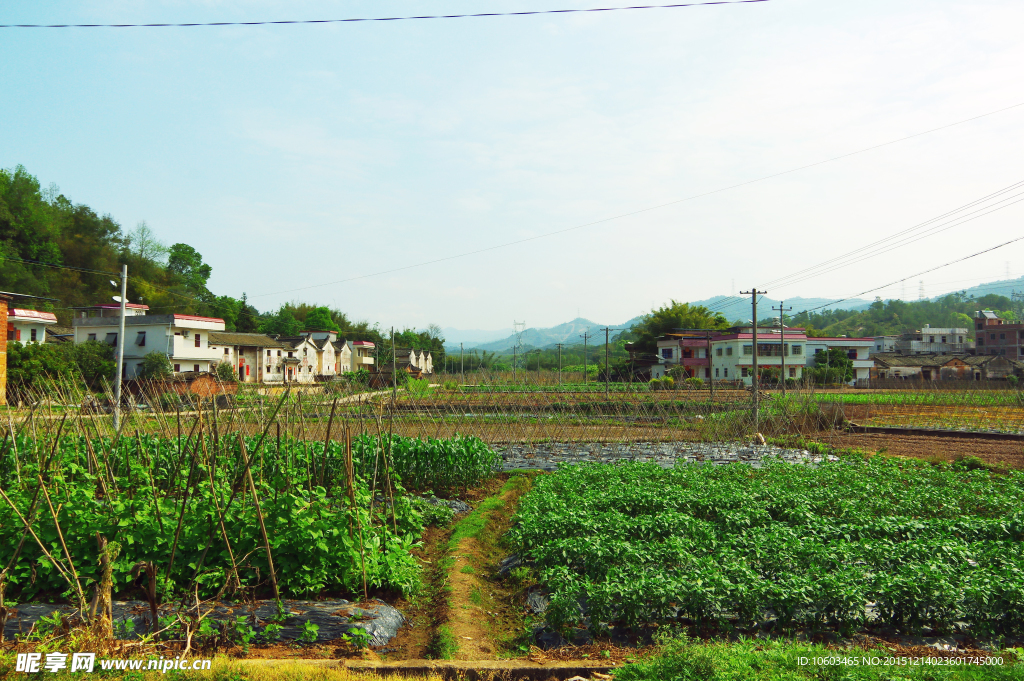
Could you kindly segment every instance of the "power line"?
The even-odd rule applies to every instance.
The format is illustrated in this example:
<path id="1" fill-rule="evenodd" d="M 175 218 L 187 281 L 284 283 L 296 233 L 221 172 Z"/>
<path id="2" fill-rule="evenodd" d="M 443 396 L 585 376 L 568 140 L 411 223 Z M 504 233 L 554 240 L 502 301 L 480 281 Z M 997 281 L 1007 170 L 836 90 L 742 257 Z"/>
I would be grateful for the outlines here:
<path id="1" fill-rule="evenodd" d="M 475 18 L 604 12 L 655 9 L 671 9 L 714 5 L 747 4 L 766 2 L 770 0 L 719 0 L 707 2 L 682 3 L 655 5 L 562 9 L 461 14 L 390 17 L 375 17 L 305 20 L 278 20 L 169 23 L 120 24 L 0 24 L 0 28 L 179 28 L 202 27 L 286 25 L 329 24 L 367 22 L 387 22 L 417 20 Z"/>
<path id="2" fill-rule="evenodd" d="M 869 289 L 831 302 L 814 308 L 810 308 L 803 311 L 808 313 L 843 302 L 852 298 L 855 298 L 923 275 L 984 254 L 998 249 L 1019 241 L 1024 240 L 1024 235 L 1011 240 L 989 248 L 926 270 L 917 273 L 894 281 L 887 284 Z"/>
<path id="3" fill-rule="evenodd" d="M 683 198 L 550 232 L 422 262 L 344 279 L 285 290 L 260 294 L 251 297 L 256 298 L 295 292 L 350 282 L 449 261 L 551 237 L 608 222 L 649 212 L 776 178 L 810 168 L 844 159 L 983 118 L 1024 106 L 1024 101 L 1016 104 L 941 126 L 812 163 Z"/>

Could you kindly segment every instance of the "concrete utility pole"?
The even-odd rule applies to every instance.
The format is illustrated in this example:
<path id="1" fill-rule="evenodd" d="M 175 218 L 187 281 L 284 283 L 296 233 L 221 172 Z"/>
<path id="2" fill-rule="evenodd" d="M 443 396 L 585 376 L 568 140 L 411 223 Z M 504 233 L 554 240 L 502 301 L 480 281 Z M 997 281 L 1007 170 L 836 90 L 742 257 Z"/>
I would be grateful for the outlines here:
<path id="1" fill-rule="evenodd" d="M 780 312 L 780 326 L 781 340 L 780 344 L 781 358 L 781 369 L 780 374 L 782 389 L 782 395 L 786 396 L 786 369 L 785 360 L 786 354 L 784 313 L 787 311 L 792 311 L 792 307 L 788 308 L 784 308 L 784 301 L 780 301 L 779 307 L 774 307 L 771 309 Z"/>
<path id="2" fill-rule="evenodd" d="M 460 370 L 461 380 L 462 384 L 465 384 L 464 367 L 464 352 L 463 343 L 460 343 Z"/>
<path id="3" fill-rule="evenodd" d="M 121 293 L 118 299 L 120 304 L 120 312 L 116 369 L 115 400 L 113 416 L 115 433 L 119 434 L 122 386 L 124 363 L 124 347 L 127 283 L 127 266 L 122 264 L 121 279 Z"/>
<path id="4" fill-rule="evenodd" d="M 562 366 L 561 357 L 561 351 L 564 344 L 558 343 L 556 346 L 558 350 L 558 385 L 561 386 L 561 370 Z"/>
<path id="5" fill-rule="evenodd" d="M 758 291 L 755 286 L 751 291 L 744 292 L 740 292 L 741 295 L 751 295 L 752 303 L 752 337 L 753 335 L 752 360 L 753 371 L 752 380 L 752 392 L 753 396 L 752 407 L 755 428 L 755 432 L 759 432 L 759 397 L 758 364 L 757 360 L 758 356 L 757 310 L 757 295 L 762 295 L 767 293 L 767 291 Z"/>
<path id="6" fill-rule="evenodd" d="M 710 331 L 706 331 L 706 354 L 708 361 L 708 374 L 710 398 L 713 403 L 714 397 L 714 380 L 712 364 L 712 355 L 711 336 Z"/>
<path id="7" fill-rule="evenodd" d="M 397 372 L 398 370 L 394 336 L 394 327 L 391 327 L 391 344 L 393 364 L 393 404 L 397 397 Z"/>
<path id="8" fill-rule="evenodd" d="M 605 395 L 607 400 L 609 396 L 609 332 L 612 330 L 621 330 L 619 329 L 611 329 L 607 327 L 603 329 L 606 335 L 605 350 Z"/>
<path id="9" fill-rule="evenodd" d="M 592 336 L 588 331 L 583 334 L 579 336 L 584 339 L 584 373 L 585 385 L 588 385 L 587 358 L 587 342 L 589 338 L 592 338 Z"/>

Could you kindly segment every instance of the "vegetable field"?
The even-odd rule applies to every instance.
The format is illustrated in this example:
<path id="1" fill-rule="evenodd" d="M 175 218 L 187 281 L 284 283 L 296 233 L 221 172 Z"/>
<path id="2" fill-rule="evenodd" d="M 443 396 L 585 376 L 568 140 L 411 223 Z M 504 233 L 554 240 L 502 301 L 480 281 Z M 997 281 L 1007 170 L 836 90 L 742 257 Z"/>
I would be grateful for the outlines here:
<path id="1" fill-rule="evenodd" d="M 375 588 L 410 594 L 419 587 L 419 567 L 410 552 L 422 531 L 420 516 L 405 489 L 452 491 L 480 482 L 493 472 L 497 457 L 484 442 L 468 437 L 442 441 L 360 435 L 350 442 L 300 440 L 287 434 L 268 437 L 209 432 L 197 421 L 192 432 L 176 437 L 136 434 L 119 438 L 70 435 L 36 440 L 22 434 L 6 440 L 0 458 L 0 563 L 0 586 L 17 599 L 65 595 L 74 602 L 79 586 L 85 591 L 101 577 L 97 535 L 120 545 L 111 573 L 115 592 L 134 580 L 133 569 L 140 561 L 158 565 L 159 589 L 163 597 L 199 590 L 199 596 L 271 594 L 275 588 L 285 595 L 310 597 L 327 592 L 356 593 Z M 276 586 L 271 579 L 270 560 L 274 560 Z"/>
<path id="2" fill-rule="evenodd" d="M 758 470 L 743 465 L 683 467 L 667 471 L 651 464 L 579 465 L 539 478 L 519 507 L 518 522 L 510 534 L 551 594 L 546 620 L 555 629 L 586 625 L 599 634 L 610 623 L 639 626 L 649 623 L 688 622 L 705 631 L 727 626 L 827 627 L 846 632 L 872 625 L 888 625 L 904 632 L 947 631 L 965 625 L 976 635 L 1024 633 L 1024 473 L 1001 476 L 949 466 L 878 457 L 847 456 L 836 462 L 814 467 L 775 463 Z"/>

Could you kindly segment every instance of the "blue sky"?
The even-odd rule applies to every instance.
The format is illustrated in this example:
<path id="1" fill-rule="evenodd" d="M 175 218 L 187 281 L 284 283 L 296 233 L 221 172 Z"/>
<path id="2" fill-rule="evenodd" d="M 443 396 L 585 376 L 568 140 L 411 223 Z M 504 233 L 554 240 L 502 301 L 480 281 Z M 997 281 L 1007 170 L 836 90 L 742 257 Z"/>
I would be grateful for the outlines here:
<path id="1" fill-rule="evenodd" d="M 213 265 L 212 290 L 238 296 L 244 291 L 261 310 L 288 300 L 318 301 L 381 324 L 499 329 L 524 318 L 529 326 L 550 326 L 578 315 L 616 324 L 671 298 L 693 300 L 761 284 L 938 215 L 1024 178 L 1024 107 L 777 179 L 480 254 L 339 284 L 333 282 L 455 255 L 619 215 L 767 175 L 1024 102 L 1021 2 L 773 0 L 759 4 L 575 15 L 303 26 L 166 29 L 3 29 L 0 33 L 0 167 L 20 164 L 73 199 L 113 215 L 127 230 L 143 219 L 166 242 L 191 243 Z M 120 0 L 3 0 L 0 23 L 102 23 L 330 18 L 616 5 L 613 0 L 408 0 L 124 2 Z M 845 296 L 1024 234 L 1024 203 L 855 266 L 768 293 L 773 297 Z M 928 295 L 1003 276 L 1024 274 L 1020 243 L 923 278 Z"/>

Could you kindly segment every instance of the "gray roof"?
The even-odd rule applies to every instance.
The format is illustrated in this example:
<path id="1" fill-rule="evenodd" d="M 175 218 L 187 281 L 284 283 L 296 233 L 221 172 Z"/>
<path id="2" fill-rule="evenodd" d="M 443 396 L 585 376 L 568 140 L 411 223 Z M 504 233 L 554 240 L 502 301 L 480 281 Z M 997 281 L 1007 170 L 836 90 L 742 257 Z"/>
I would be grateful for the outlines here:
<path id="1" fill-rule="evenodd" d="M 285 344 L 265 334 L 230 332 L 209 332 L 209 344 L 219 346 L 237 346 L 252 347 L 285 348 Z"/>

